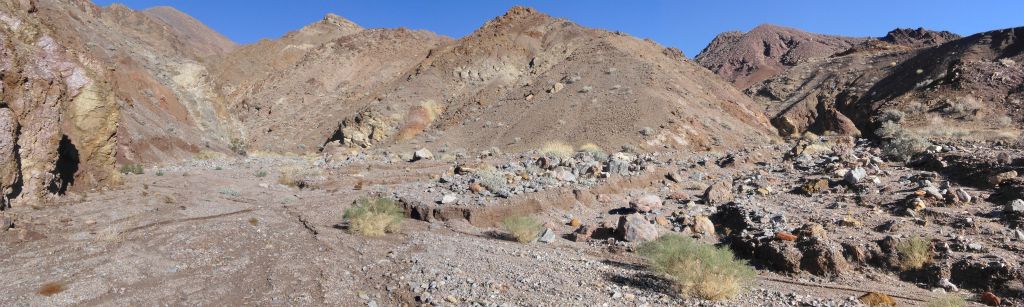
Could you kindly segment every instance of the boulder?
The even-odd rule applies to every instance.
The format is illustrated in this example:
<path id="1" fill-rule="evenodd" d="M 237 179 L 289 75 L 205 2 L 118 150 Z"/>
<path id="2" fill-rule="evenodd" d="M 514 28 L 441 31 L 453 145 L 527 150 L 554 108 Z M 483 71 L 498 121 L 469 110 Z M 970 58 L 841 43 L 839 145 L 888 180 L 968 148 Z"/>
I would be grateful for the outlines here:
<path id="1" fill-rule="evenodd" d="M 623 240 L 629 242 L 642 242 L 651 241 L 657 239 L 659 235 L 657 227 L 649 222 L 646 218 L 639 214 L 631 214 L 620 217 L 616 231 L 617 236 Z"/>
<path id="2" fill-rule="evenodd" d="M 844 181 L 851 185 L 855 185 L 859 184 L 863 182 L 866 176 L 866 170 L 862 168 L 858 167 L 846 172 L 844 177 Z"/>
<path id="3" fill-rule="evenodd" d="M 555 241 L 557 237 L 557 236 L 554 231 L 550 228 L 545 228 L 545 229 L 541 234 L 538 239 L 538 242 L 545 243 L 551 243 Z"/>
<path id="4" fill-rule="evenodd" d="M 663 201 L 659 196 L 651 194 L 645 194 L 629 202 L 630 208 L 634 209 L 639 212 L 645 213 L 660 209 L 663 207 Z"/>
<path id="5" fill-rule="evenodd" d="M 995 174 L 989 177 L 989 183 L 994 186 L 998 185 L 1005 181 L 1009 180 L 1018 176 L 1018 173 L 1015 171 L 1006 171 L 1008 172 L 1003 172 Z"/>
<path id="6" fill-rule="evenodd" d="M 800 272 L 801 260 L 803 256 L 802 252 L 797 248 L 794 242 L 788 241 L 771 241 L 763 245 L 757 250 L 757 257 L 766 263 L 771 269 L 782 272 L 789 273 L 796 273 Z"/>
<path id="7" fill-rule="evenodd" d="M 412 161 L 429 160 L 434 159 L 433 155 L 431 151 L 425 148 L 423 148 L 418 150 L 413 153 Z"/>
<path id="8" fill-rule="evenodd" d="M 1024 215 L 1024 200 L 1020 199 L 1016 199 L 1011 201 L 1004 206 L 1004 211 L 1006 214 L 1018 216 Z"/>
<path id="9" fill-rule="evenodd" d="M 703 216 L 697 216 L 694 220 L 694 225 L 692 226 L 694 233 L 701 234 L 707 234 L 711 235 L 715 234 L 715 227 L 711 220 L 707 217 Z"/>
<path id="10" fill-rule="evenodd" d="M 816 275 L 832 277 L 838 276 L 848 271 L 850 267 L 843 255 L 841 248 L 827 240 L 819 238 L 812 238 L 798 242 L 798 247 L 803 254 L 800 265 L 801 269 Z"/>
<path id="11" fill-rule="evenodd" d="M 712 205 L 723 204 L 734 200 L 734 196 L 731 189 L 733 188 L 731 180 L 723 180 L 713 184 L 705 190 L 704 197 L 707 204 Z"/>

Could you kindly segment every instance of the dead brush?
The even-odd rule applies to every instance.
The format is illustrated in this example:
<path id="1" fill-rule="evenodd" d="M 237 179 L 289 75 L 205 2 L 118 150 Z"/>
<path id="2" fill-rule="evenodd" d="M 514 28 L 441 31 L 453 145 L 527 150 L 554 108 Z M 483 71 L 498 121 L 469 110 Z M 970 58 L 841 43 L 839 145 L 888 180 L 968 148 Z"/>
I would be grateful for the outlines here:
<path id="1" fill-rule="evenodd" d="M 708 300 L 721 300 L 734 297 L 747 287 L 756 275 L 756 271 L 744 261 L 737 259 L 730 250 L 699 242 L 691 238 L 677 235 L 670 234 L 653 241 L 642 244 L 638 249 L 638 253 L 646 259 L 653 270 L 666 276 L 674 282 L 682 294 L 697 297 Z"/>
<path id="2" fill-rule="evenodd" d="M 932 253 L 930 241 L 922 237 L 912 237 L 901 241 L 896 244 L 895 247 L 898 259 L 898 265 L 901 270 L 906 271 L 919 269 L 932 260 Z"/>
<path id="3" fill-rule="evenodd" d="M 503 225 L 506 231 L 517 241 L 521 243 L 527 243 L 535 241 L 540 235 L 543 230 L 543 225 L 532 216 L 513 216 L 503 220 Z"/>
<path id="4" fill-rule="evenodd" d="M 443 110 L 439 105 L 429 99 L 417 106 L 413 106 L 409 110 L 404 123 L 398 130 L 397 139 L 400 141 L 406 141 L 414 138 L 429 127 Z"/>
<path id="5" fill-rule="evenodd" d="M 564 160 L 570 158 L 575 153 L 575 149 L 572 146 L 560 141 L 549 141 L 542 146 L 539 151 L 543 155 L 558 158 Z"/>
<path id="6" fill-rule="evenodd" d="M 60 282 L 50 282 L 43 284 L 37 292 L 39 295 L 46 296 L 52 296 L 62 292 L 65 290 L 64 284 Z"/>
<path id="7" fill-rule="evenodd" d="M 396 232 L 399 228 L 401 223 L 404 219 L 404 212 L 395 200 L 383 197 L 358 199 L 351 208 L 345 210 L 343 218 L 348 222 L 348 228 L 349 232 L 366 236 L 382 236 L 388 233 Z"/>

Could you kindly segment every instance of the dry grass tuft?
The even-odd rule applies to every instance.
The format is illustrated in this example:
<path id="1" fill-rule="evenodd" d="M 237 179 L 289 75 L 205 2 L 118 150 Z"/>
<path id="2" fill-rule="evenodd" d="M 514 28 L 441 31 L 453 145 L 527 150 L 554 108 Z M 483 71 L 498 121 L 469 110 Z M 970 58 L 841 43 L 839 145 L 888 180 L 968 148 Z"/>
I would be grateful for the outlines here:
<path id="1" fill-rule="evenodd" d="M 919 269 L 932 260 L 932 254 L 930 241 L 922 237 L 912 237 L 898 242 L 895 246 L 898 258 L 900 269 L 906 271 Z"/>
<path id="2" fill-rule="evenodd" d="M 967 305 L 966 300 L 961 296 L 957 294 L 953 293 L 948 293 L 937 298 L 930 300 L 927 304 L 928 307 L 962 307 Z"/>
<path id="3" fill-rule="evenodd" d="M 123 165 L 120 169 L 121 174 L 143 174 L 144 172 L 144 167 L 140 164 L 125 164 L 127 165 Z"/>
<path id="4" fill-rule="evenodd" d="M 551 156 L 556 157 L 560 159 L 565 159 L 569 158 L 573 155 L 575 151 L 572 146 L 562 142 L 556 141 L 550 141 L 541 146 L 540 153 L 546 156 Z"/>
<path id="5" fill-rule="evenodd" d="M 259 224 L 259 220 L 257 218 L 253 217 L 248 220 L 249 224 L 254 225 L 252 226 L 257 226 Z"/>
<path id="6" fill-rule="evenodd" d="M 443 110 L 441 106 L 431 100 L 422 102 L 419 106 L 411 107 L 407 115 L 405 122 L 398 132 L 397 137 L 398 141 L 407 141 L 417 136 L 430 126 L 437 117 Z"/>
<path id="7" fill-rule="evenodd" d="M 65 288 L 64 284 L 59 282 L 50 282 L 43 284 L 40 288 L 37 293 L 44 296 L 51 296 L 63 292 Z"/>
<path id="8" fill-rule="evenodd" d="M 380 236 L 397 231 L 404 218 L 404 212 L 394 199 L 379 197 L 375 198 L 364 198 L 357 201 L 352 208 L 345 210 L 344 217 L 348 222 L 350 232 L 366 236 Z"/>
<path id="9" fill-rule="evenodd" d="M 682 294 L 697 297 L 708 300 L 721 300 L 734 297 L 747 287 L 757 274 L 745 261 L 736 259 L 730 250 L 701 243 L 691 238 L 677 235 L 666 235 L 656 240 L 642 244 L 638 249 L 638 253 L 646 258 L 654 271 L 664 274 L 674 281 Z"/>
<path id="10" fill-rule="evenodd" d="M 579 149 L 582 152 L 588 153 L 592 156 L 597 160 L 607 160 L 608 155 L 601 147 L 593 143 L 587 143 L 580 146 Z"/>
<path id="11" fill-rule="evenodd" d="M 503 223 L 504 228 L 509 232 L 515 240 L 521 243 L 527 243 L 535 241 L 539 236 L 543 230 L 543 225 L 532 216 L 512 216 L 504 220 Z"/>

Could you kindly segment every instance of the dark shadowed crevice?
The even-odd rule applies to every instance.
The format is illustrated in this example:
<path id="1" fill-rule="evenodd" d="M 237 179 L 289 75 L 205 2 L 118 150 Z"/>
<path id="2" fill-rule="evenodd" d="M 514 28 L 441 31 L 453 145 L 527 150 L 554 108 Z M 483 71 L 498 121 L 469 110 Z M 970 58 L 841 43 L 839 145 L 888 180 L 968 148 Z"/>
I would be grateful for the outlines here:
<path id="1" fill-rule="evenodd" d="M 80 161 L 79 152 L 67 135 L 63 135 L 58 147 L 58 157 L 53 174 L 57 177 L 53 180 L 48 188 L 51 193 L 58 194 L 65 194 L 70 186 L 74 184 L 74 177 L 78 170 Z"/>

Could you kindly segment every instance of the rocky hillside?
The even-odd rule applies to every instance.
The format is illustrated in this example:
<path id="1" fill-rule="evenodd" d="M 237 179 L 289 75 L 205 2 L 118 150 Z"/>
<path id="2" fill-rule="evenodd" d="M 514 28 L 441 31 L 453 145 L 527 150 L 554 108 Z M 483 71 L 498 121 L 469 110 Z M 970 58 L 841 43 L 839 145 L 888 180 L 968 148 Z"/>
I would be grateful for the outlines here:
<path id="1" fill-rule="evenodd" d="M 585 28 L 565 20 L 553 18 L 528 8 L 516 7 L 467 36 L 431 50 L 424 59 L 400 78 L 386 84 L 364 101 L 362 110 L 341 122 L 333 139 L 343 144 L 360 146 L 399 145 L 431 142 L 455 149 L 479 150 L 495 147 L 502 151 L 521 151 L 537 149 L 550 140 L 576 146 L 591 142 L 609 149 L 629 145 L 652 148 L 676 148 L 682 150 L 705 150 L 766 141 L 772 132 L 763 115 L 752 110 L 750 99 L 686 58 L 676 50 L 660 46 L 652 42 L 610 32 Z"/>
<path id="2" fill-rule="evenodd" d="M 1021 38 L 1023 28 L 1013 28 L 982 33 L 936 45 L 924 44 L 922 48 L 912 48 L 923 44 L 911 42 L 906 45 L 897 45 L 881 40 L 869 42 L 833 57 L 802 64 L 749 89 L 748 93 L 778 114 L 773 121 L 783 133 L 800 133 L 808 130 L 820 133 L 830 131 L 842 134 L 863 134 L 889 138 L 906 130 L 917 136 L 933 140 L 1016 140 L 1020 137 L 1022 89 L 1021 84 L 1024 78 Z M 937 41 L 941 35 L 924 35 L 933 37 L 919 42 Z M 888 122 L 885 130 L 877 131 Z"/>
<path id="3" fill-rule="evenodd" d="M 2 187 L 7 198 L 33 205 L 50 194 L 61 194 L 70 189 L 82 189 L 120 183 L 119 164 L 164 161 L 189 157 L 206 148 L 227 151 L 229 136 L 236 133 L 232 121 L 220 107 L 219 96 L 209 85 L 202 59 L 234 47 L 232 43 L 179 12 L 161 8 L 145 14 L 121 6 L 99 7 L 87 1 L 69 0 L 26 0 L 0 3 L 0 34 L 5 39 L 1 49 L 5 55 L 3 69 L 6 142 L 6 155 Z"/>
<path id="4" fill-rule="evenodd" d="M 811 33 L 792 28 L 768 24 L 763 24 L 747 32 L 726 32 L 719 35 L 695 58 L 698 63 L 743 89 L 776 75 L 789 68 L 813 59 L 824 58 L 863 42 L 865 38 L 855 38 Z"/>

